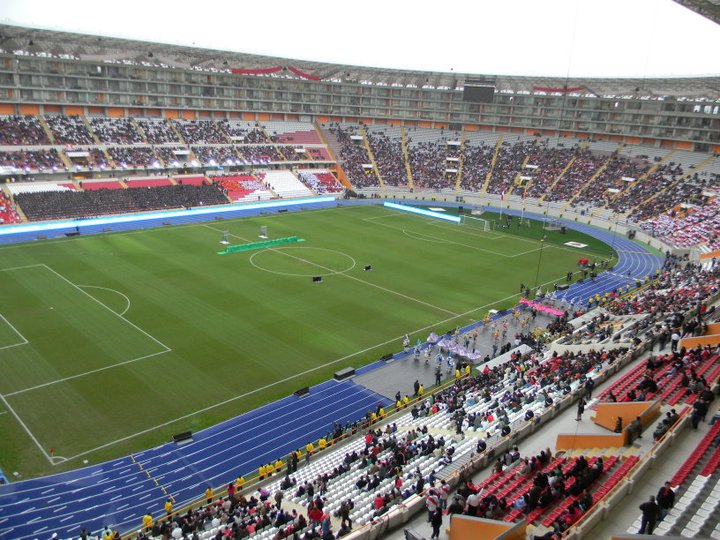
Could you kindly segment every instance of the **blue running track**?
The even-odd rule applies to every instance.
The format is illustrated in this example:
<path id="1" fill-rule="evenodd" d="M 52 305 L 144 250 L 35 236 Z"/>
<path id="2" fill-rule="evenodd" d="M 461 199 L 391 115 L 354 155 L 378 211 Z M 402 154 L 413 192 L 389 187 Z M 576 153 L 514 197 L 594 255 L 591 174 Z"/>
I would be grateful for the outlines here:
<path id="1" fill-rule="evenodd" d="M 82 527 L 96 531 L 107 525 L 124 532 L 140 526 L 142 516 L 149 511 L 155 516 L 164 515 L 163 506 L 166 498 L 160 486 L 173 495 L 178 508 L 184 503 L 201 498 L 207 484 L 215 488 L 233 480 L 240 474 L 252 473 L 261 465 L 287 456 L 290 452 L 324 436 L 330 431 L 334 422 L 352 422 L 363 418 L 366 412 L 381 403 L 385 406 L 391 404 L 388 399 L 352 382 L 330 380 L 313 387 L 309 395 L 301 398 L 290 396 L 207 429 L 195 435 L 193 442 L 180 446 L 170 443 L 127 457 L 69 472 L 0 486 L 0 539 L 27 539 L 49 536 L 56 531 L 61 538 L 79 534 Z"/>

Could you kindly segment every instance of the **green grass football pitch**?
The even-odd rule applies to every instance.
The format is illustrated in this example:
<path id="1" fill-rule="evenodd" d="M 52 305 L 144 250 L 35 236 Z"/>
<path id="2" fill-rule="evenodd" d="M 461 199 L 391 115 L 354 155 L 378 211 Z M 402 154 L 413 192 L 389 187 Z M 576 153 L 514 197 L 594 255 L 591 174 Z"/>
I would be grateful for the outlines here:
<path id="1" fill-rule="evenodd" d="M 589 237 L 530 229 L 489 232 L 375 206 L 338 208 L 39 242 L 0 247 L 0 466 L 9 474 L 17 470 L 25 477 L 81 466 L 85 460 L 93 463 L 167 441 L 174 433 L 206 427 L 330 377 L 337 368 L 359 366 L 400 348 L 403 334 L 424 340 L 430 331 L 441 332 L 482 318 L 488 310 L 514 306 L 521 282 L 532 286 L 539 268 L 539 283 L 561 282 L 582 254 L 591 258 L 607 257 L 610 249 Z M 217 256 L 224 230 L 232 243 L 258 242 L 259 226 L 267 224 L 271 238 L 298 235 L 306 242 L 270 249 Z M 568 248 L 562 243 L 578 238 L 589 246 L 584 249 Z M 541 260 L 539 237 L 549 233 Z M 323 275 L 323 283 L 311 283 L 315 275 Z"/>

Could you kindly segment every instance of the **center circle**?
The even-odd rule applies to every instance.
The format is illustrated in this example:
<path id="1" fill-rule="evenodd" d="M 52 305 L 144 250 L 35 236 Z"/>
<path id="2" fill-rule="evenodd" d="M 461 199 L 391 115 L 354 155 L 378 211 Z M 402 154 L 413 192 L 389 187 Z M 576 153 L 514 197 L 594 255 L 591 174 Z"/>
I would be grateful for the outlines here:
<path id="1" fill-rule="evenodd" d="M 354 258 L 344 252 L 326 248 L 297 246 L 293 247 L 285 247 L 266 249 L 253 253 L 249 260 L 252 265 L 260 270 L 279 275 L 299 277 L 326 276 L 348 272 L 356 266 L 356 262 Z"/>

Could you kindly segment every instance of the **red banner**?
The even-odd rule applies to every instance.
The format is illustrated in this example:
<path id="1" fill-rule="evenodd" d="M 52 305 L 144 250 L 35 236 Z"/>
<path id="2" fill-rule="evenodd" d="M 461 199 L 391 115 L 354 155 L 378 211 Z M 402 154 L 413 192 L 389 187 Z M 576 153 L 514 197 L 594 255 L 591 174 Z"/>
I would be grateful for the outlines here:
<path id="1" fill-rule="evenodd" d="M 557 88 L 537 86 L 533 86 L 533 91 L 541 92 L 554 93 L 565 93 L 576 92 L 584 89 L 584 87 L 565 87 Z"/>
<path id="2" fill-rule="evenodd" d="M 319 81 L 321 77 L 304 72 L 297 68 L 290 66 L 288 66 L 288 70 L 289 70 L 296 75 L 300 77 L 308 80 Z"/>
<path id="3" fill-rule="evenodd" d="M 283 69 L 282 65 L 269 68 L 245 69 L 241 69 L 235 68 L 231 69 L 231 73 L 235 74 L 244 75 L 261 75 L 277 73 Z"/>

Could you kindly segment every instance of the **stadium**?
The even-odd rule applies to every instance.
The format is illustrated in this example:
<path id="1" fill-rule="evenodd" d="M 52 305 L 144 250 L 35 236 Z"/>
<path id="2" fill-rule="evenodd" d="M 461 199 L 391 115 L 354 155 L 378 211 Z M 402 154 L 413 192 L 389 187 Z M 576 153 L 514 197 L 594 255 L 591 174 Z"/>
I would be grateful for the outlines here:
<path id="1" fill-rule="evenodd" d="M 720 387 L 720 267 L 720 76 L 611 78 L 502 75 L 358 66 L 121 38 L 0 24 L 0 447 L 0 538 L 376 539 L 428 538 L 579 539 L 634 538 L 638 535 L 720 539 L 720 425 L 716 395 Z M 718 24 L 720 15 L 716 2 L 677 2 Z"/>

